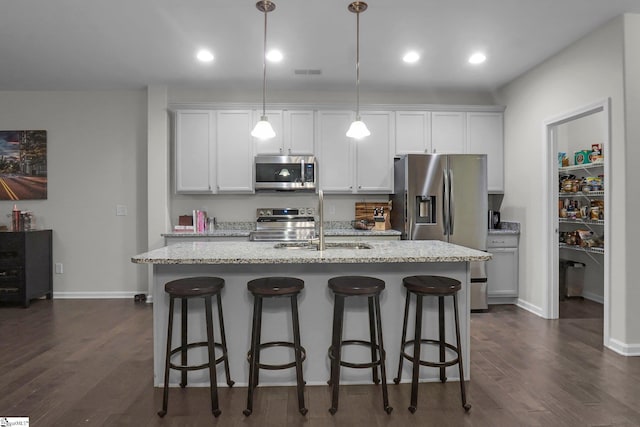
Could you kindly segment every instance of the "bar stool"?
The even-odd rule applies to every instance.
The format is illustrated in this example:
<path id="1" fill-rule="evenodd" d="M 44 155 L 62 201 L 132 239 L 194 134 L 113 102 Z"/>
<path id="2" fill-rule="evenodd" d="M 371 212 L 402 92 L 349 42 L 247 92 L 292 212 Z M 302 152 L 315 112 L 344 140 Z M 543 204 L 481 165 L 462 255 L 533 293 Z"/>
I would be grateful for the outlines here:
<path id="1" fill-rule="evenodd" d="M 340 366 L 355 368 L 372 368 L 373 381 L 377 385 L 380 381 L 378 374 L 378 367 L 380 367 L 380 375 L 382 380 L 383 406 L 385 411 L 390 414 L 393 408 L 389 406 L 388 398 L 385 363 L 386 354 L 384 350 L 381 323 L 379 296 L 385 287 L 385 282 L 377 278 L 362 276 L 340 276 L 329 279 L 328 286 L 333 291 L 335 300 L 333 318 L 332 343 L 328 351 L 328 355 L 331 361 L 331 377 L 329 383 L 332 387 L 332 404 L 329 411 L 332 415 L 336 413 L 338 408 L 340 370 Z M 345 297 L 368 297 L 370 341 L 358 340 L 342 340 Z M 355 363 L 341 360 L 341 354 L 342 346 L 357 345 L 371 347 L 371 363 Z"/>
<path id="2" fill-rule="evenodd" d="M 411 397 L 411 404 L 408 408 L 410 412 L 415 413 L 417 406 L 417 398 L 419 371 L 420 365 L 439 368 L 441 383 L 446 381 L 446 367 L 457 364 L 459 371 L 462 406 L 467 412 L 472 406 L 466 402 L 466 397 L 460 337 L 459 316 L 458 312 L 457 295 L 461 288 L 461 283 L 457 280 L 451 278 L 439 276 L 420 275 L 403 278 L 403 284 L 407 291 L 398 371 L 398 376 L 393 380 L 397 385 L 400 381 L 402 372 L 402 365 L 405 358 L 413 363 Z M 422 339 L 422 322 L 423 296 L 433 296 L 438 297 L 438 308 L 439 320 L 438 325 L 439 339 Z M 453 300 L 455 327 L 456 346 L 445 342 L 444 296 L 452 296 Z M 416 295 L 415 336 L 413 340 L 406 341 L 407 324 L 411 293 Z M 439 349 L 439 362 L 420 360 L 421 344 L 437 345 Z M 404 351 L 407 345 L 413 345 L 413 357 Z M 446 360 L 447 348 L 455 354 L 455 358 Z"/>
<path id="3" fill-rule="evenodd" d="M 248 282 L 248 289 L 254 297 L 253 322 L 251 338 L 251 347 L 247 355 L 250 364 L 247 408 L 243 412 L 245 416 L 251 415 L 253 407 L 253 399 L 254 389 L 258 386 L 259 378 L 259 369 L 276 370 L 291 368 L 295 366 L 296 371 L 299 412 L 304 416 L 307 412 L 304 400 L 304 384 L 302 368 L 302 363 L 306 358 L 306 350 L 301 346 L 297 299 L 298 295 L 304 287 L 304 280 L 290 277 L 265 277 L 252 280 Z M 293 331 L 293 342 L 277 341 L 261 343 L 262 310 L 263 298 L 290 297 Z M 288 347 L 294 349 L 295 360 L 291 362 L 282 364 L 266 364 L 260 362 L 260 351 L 270 347 Z"/>
<path id="4" fill-rule="evenodd" d="M 169 369 L 181 370 L 181 378 L 180 387 L 184 388 L 187 384 L 187 371 L 209 368 L 212 413 L 217 418 L 221 413 L 218 402 L 216 365 L 224 361 L 227 384 L 231 388 L 234 383 L 230 378 L 226 341 L 221 300 L 221 291 L 224 286 L 224 279 L 216 277 L 191 277 L 171 281 L 165 284 L 165 290 L 170 297 L 164 378 L 163 407 L 158 413 L 161 418 L 167 414 L 169 383 Z M 207 335 L 207 341 L 187 343 L 187 334 L 188 300 L 194 298 L 204 298 Z M 181 345 L 172 349 L 172 336 L 175 299 L 181 299 Z M 198 365 L 187 365 L 187 352 L 191 349 L 204 346 L 208 347 L 208 362 Z M 217 300 L 219 326 L 221 337 L 221 343 L 216 343 L 214 338 L 211 297 L 215 295 Z M 181 364 L 175 364 L 171 362 L 171 357 L 177 353 L 181 354 Z M 215 347 L 221 348 L 222 354 L 217 360 L 215 356 Z"/>

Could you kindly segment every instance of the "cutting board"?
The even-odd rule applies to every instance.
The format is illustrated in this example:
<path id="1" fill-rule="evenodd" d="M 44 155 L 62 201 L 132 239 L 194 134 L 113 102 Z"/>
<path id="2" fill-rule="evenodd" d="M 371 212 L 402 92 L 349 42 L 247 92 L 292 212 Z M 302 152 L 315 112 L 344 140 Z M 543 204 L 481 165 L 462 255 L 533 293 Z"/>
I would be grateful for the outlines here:
<path id="1" fill-rule="evenodd" d="M 382 201 L 378 202 L 355 202 L 355 221 L 365 220 L 369 222 L 374 222 L 374 210 L 377 208 L 384 208 L 385 216 L 384 229 L 390 229 L 389 217 L 389 213 L 391 209 L 392 205 L 392 201 Z M 380 227 L 376 227 L 376 229 L 380 229 Z"/>

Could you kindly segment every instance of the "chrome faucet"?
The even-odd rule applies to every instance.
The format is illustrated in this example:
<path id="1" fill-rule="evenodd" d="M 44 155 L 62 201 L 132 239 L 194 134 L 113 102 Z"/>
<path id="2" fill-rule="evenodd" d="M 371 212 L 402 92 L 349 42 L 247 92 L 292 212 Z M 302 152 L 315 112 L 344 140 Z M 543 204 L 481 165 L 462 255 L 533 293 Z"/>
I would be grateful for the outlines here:
<path id="1" fill-rule="evenodd" d="M 318 190 L 318 208 L 319 224 L 318 243 L 317 247 L 319 251 L 324 251 L 325 249 L 324 222 L 324 210 L 323 206 L 324 202 L 323 190 Z"/>

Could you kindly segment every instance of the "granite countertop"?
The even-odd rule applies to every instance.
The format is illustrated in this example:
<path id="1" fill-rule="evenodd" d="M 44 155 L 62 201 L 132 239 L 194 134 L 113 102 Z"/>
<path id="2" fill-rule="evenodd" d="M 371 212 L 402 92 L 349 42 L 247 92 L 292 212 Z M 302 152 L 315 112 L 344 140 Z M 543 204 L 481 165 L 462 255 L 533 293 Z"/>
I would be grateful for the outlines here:
<path id="1" fill-rule="evenodd" d="M 275 249 L 275 242 L 186 242 L 160 248 L 131 257 L 132 262 L 140 264 L 265 264 L 336 263 L 340 264 L 353 263 L 405 263 L 482 261 L 491 259 L 491 254 L 457 245 L 439 241 L 374 241 L 367 242 L 372 249 L 329 248 L 324 251 L 305 249 Z"/>
<path id="2" fill-rule="evenodd" d="M 249 237 L 251 230 L 241 229 L 220 229 L 204 233 L 182 232 L 171 232 L 162 234 L 163 237 L 186 237 L 190 238 L 207 237 Z M 370 230 L 359 230 L 351 228 L 336 228 L 334 229 L 325 229 L 324 234 L 327 236 L 355 236 L 359 237 L 374 236 L 401 236 L 400 232 L 396 230 L 386 230 L 382 231 Z"/>
<path id="3" fill-rule="evenodd" d="M 489 229 L 488 232 L 489 235 L 503 235 L 507 234 L 512 235 L 520 235 L 520 223 L 516 222 L 512 222 L 502 221 L 497 229 Z"/>

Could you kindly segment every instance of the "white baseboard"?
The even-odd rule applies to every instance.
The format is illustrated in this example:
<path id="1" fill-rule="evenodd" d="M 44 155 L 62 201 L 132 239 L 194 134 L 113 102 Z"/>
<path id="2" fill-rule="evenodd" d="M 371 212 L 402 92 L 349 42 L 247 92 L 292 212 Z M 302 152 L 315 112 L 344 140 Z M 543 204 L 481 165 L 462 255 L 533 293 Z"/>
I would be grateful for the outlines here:
<path id="1" fill-rule="evenodd" d="M 522 299 L 518 299 L 517 306 L 530 312 L 540 317 L 545 318 L 542 308 L 541 308 L 530 303 Z"/>
<path id="2" fill-rule="evenodd" d="M 625 356 L 640 356 L 640 344 L 627 344 L 615 339 L 611 338 L 608 343 L 605 343 L 606 347 L 619 354 Z"/>
<path id="3" fill-rule="evenodd" d="M 55 299 L 126 299 L 130 298 L 133 299 L 135 295 L 146 292 L 121 291 L 117 292 L 55 292 L 54 290 L 53 297 Z"/>
<path id="4" fill-rule="evenodd" d="M 584 298 L 601 304 L 604 304 L 604 298 L 603 296 L 588 292 L 583 292 L 582 295 Z"/>

